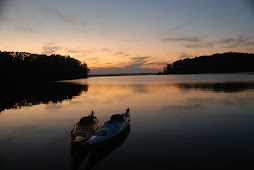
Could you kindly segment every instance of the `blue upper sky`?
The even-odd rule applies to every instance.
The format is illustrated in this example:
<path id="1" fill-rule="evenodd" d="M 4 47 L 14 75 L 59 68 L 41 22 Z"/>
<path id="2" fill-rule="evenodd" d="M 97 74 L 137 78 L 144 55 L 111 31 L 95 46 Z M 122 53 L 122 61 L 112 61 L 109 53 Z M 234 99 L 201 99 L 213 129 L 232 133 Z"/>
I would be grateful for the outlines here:
<path id="1" fill-rule="evenodd" d="M 254 52 L 254 8 L 253 1 L 249 0 L 76 0 L 72 1 L 62 0 L 13 0 L 3 1 L 0 1 L 0 33 L 1 39 L 0 50 L 5 51 L 24 51 L 36 53 L 47 53 L 45 54 L 57 53 L 65 55 L 69 55 L 87 63 L 92 69 L 94 73 L 139 72 L 152 72 L 156 69 L 162 69 L 165 64 L 181 58 L 232 51 L 243 52 Z"/>

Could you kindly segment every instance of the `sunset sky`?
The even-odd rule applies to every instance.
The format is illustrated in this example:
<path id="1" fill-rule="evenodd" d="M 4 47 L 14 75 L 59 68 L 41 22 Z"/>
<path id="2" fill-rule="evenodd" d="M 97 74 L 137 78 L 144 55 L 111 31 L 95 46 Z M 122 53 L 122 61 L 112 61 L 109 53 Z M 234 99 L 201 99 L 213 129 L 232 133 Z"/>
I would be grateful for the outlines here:
<path id="1" fill-rule="evenodd" d="M 252 0 L 72 0 L 5 0 L 0 0 L 0 51 L 23 51 L 33 53 L 54 54 L 68 55 L 88 64 L 89 68 L 92 68 L 91 74 L 111 73 L 129 73 L 152 72 L 162 71 L 165 64 L 184 58 L 232 51 L 239 52 L 254 53 L 254 4 Z"/>

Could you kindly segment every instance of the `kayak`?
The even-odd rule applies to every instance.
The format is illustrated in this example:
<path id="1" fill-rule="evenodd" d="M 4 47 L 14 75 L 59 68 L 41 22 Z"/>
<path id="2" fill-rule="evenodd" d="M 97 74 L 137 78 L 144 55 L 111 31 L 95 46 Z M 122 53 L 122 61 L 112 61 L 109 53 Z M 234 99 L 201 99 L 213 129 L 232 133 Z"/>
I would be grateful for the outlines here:
<path id="1" fill-rule="evenodd" d="M 129 109 L 127 109 L 125 113 L 112 115 L 110 120 L 106 122 L 104 122 L 102 126 L 97 130 L 94 133 L 86 142 L 88 149 L 97 148 L 104 145 L 100 145 L 100 144 L 111 141 L 112 140 L 116 137 L 120 135 L 124 130 L 128 128 L 130 123 L 130 116 Z"/>
<path id="2" fill-rule="evenodd" d="M 87 164 L 85 169 L 88 170 L 90 170 L 94 168 L 98 164 L 106 157 L 116 150 L 124 144 L 130 132 L 130 126 L 128 126 L 122 133 L 115 138 L 106 143 L 102 143 L 102 146 L 97 148 L 98 149 L 93 149 L 90 153 L 89 157 L 88 158 Z"/>
<path id="3" fill-rule="evenodd" d="M 124 130 L 121 134 L 117 136 L 118 137 L 113 139 L 109 142 L 105 143 L 103 143 L 103 147 L 100 147 L 96 149 L 92 150 L 88 150 L 87 147 L 83 147 L 86 145 L 71 145 L 71 166 L 73 170 L 83 169 L 88 170 L 90 170 L 94 168 L 98 164 L 106 157 L 113 152 L 123 145 L 128 136 L 130 132 L 130 125 L 128 128 Z"/>
<path id="4" fill-rule="evenodd" d="M 86 117 L 82 117 L 79 122 L 75 124 L 70 134 L 70 143 L 73 144 L 85 144 L 85 143 L 93 134 L 98 128 L 99 127 L 97 118 L 94 116 L 93 111 L 89 116 Z"/>

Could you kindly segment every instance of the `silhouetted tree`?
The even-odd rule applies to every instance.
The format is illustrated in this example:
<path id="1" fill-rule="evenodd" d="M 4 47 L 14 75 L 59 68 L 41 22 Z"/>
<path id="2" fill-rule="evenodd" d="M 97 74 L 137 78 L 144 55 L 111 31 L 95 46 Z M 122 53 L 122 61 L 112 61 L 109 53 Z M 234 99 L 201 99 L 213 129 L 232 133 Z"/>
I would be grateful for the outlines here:
<path id="1" fill-rule="evenodd" d="M 192 58 L 188 58 L 181 60 L 179 60 L 165 66 L 164 67 L 163 73 L 166 74 L 184 74 L 205 73 L 222 73 L 243 72 L 253 72 L 254 70 L 254 54 L 243 53 L 229 52 L 227 53 L 220 54 L 216 54 L 209 56 L 203 56 Z"/>
<path id="2" fill-rule="evenodd" d="M 76 59 L 72 58 L 69 56 L 64 56 L 53 54 L 49 56 L 44 54 L 32 54 L 24 52 L 0 52 L 0 75 L 1 81 L 8 80 L 6 81 L 26 79 L 27 80 L 33 80 L 47 81 L 67 79 L 83 78 L 87 77 L 88 73 L 89 73 L 90 69 L 88 68 L 86 63 L 82 63 Z"/>

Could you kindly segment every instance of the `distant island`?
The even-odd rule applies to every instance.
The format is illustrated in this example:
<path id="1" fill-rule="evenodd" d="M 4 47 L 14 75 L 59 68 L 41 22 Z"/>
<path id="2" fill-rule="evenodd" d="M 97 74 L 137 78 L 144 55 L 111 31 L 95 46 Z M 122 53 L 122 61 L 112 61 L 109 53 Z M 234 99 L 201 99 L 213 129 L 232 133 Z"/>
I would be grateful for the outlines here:
<path id="1" fill-rule="evenodd" d="M 78 60 L 70 57 L 71 56 L 65 56 L 53 54 L 52 55 L 38 54 L 33 54 L 25 52 L 4 52 L 0 51 L 0 76 L 1 82 L 5 82 L 24 81 L 51 81 L 69 79 L 86 78 L 90 70 L 86 63 L 82 63 Z"/>
<path id="2" fill-rule="evenodd" d="M 245 72 L 254 72 L 254 54 L 245 53 L 229 52 L 228 53 L 218 54 L 214 54 L 210 56 L 203 56 L 192 58 L 188 58 L 181 60 L 179 60 L 165 66 L 162 74 L 188 74 L 209 73 L 224 73 Z"/>

